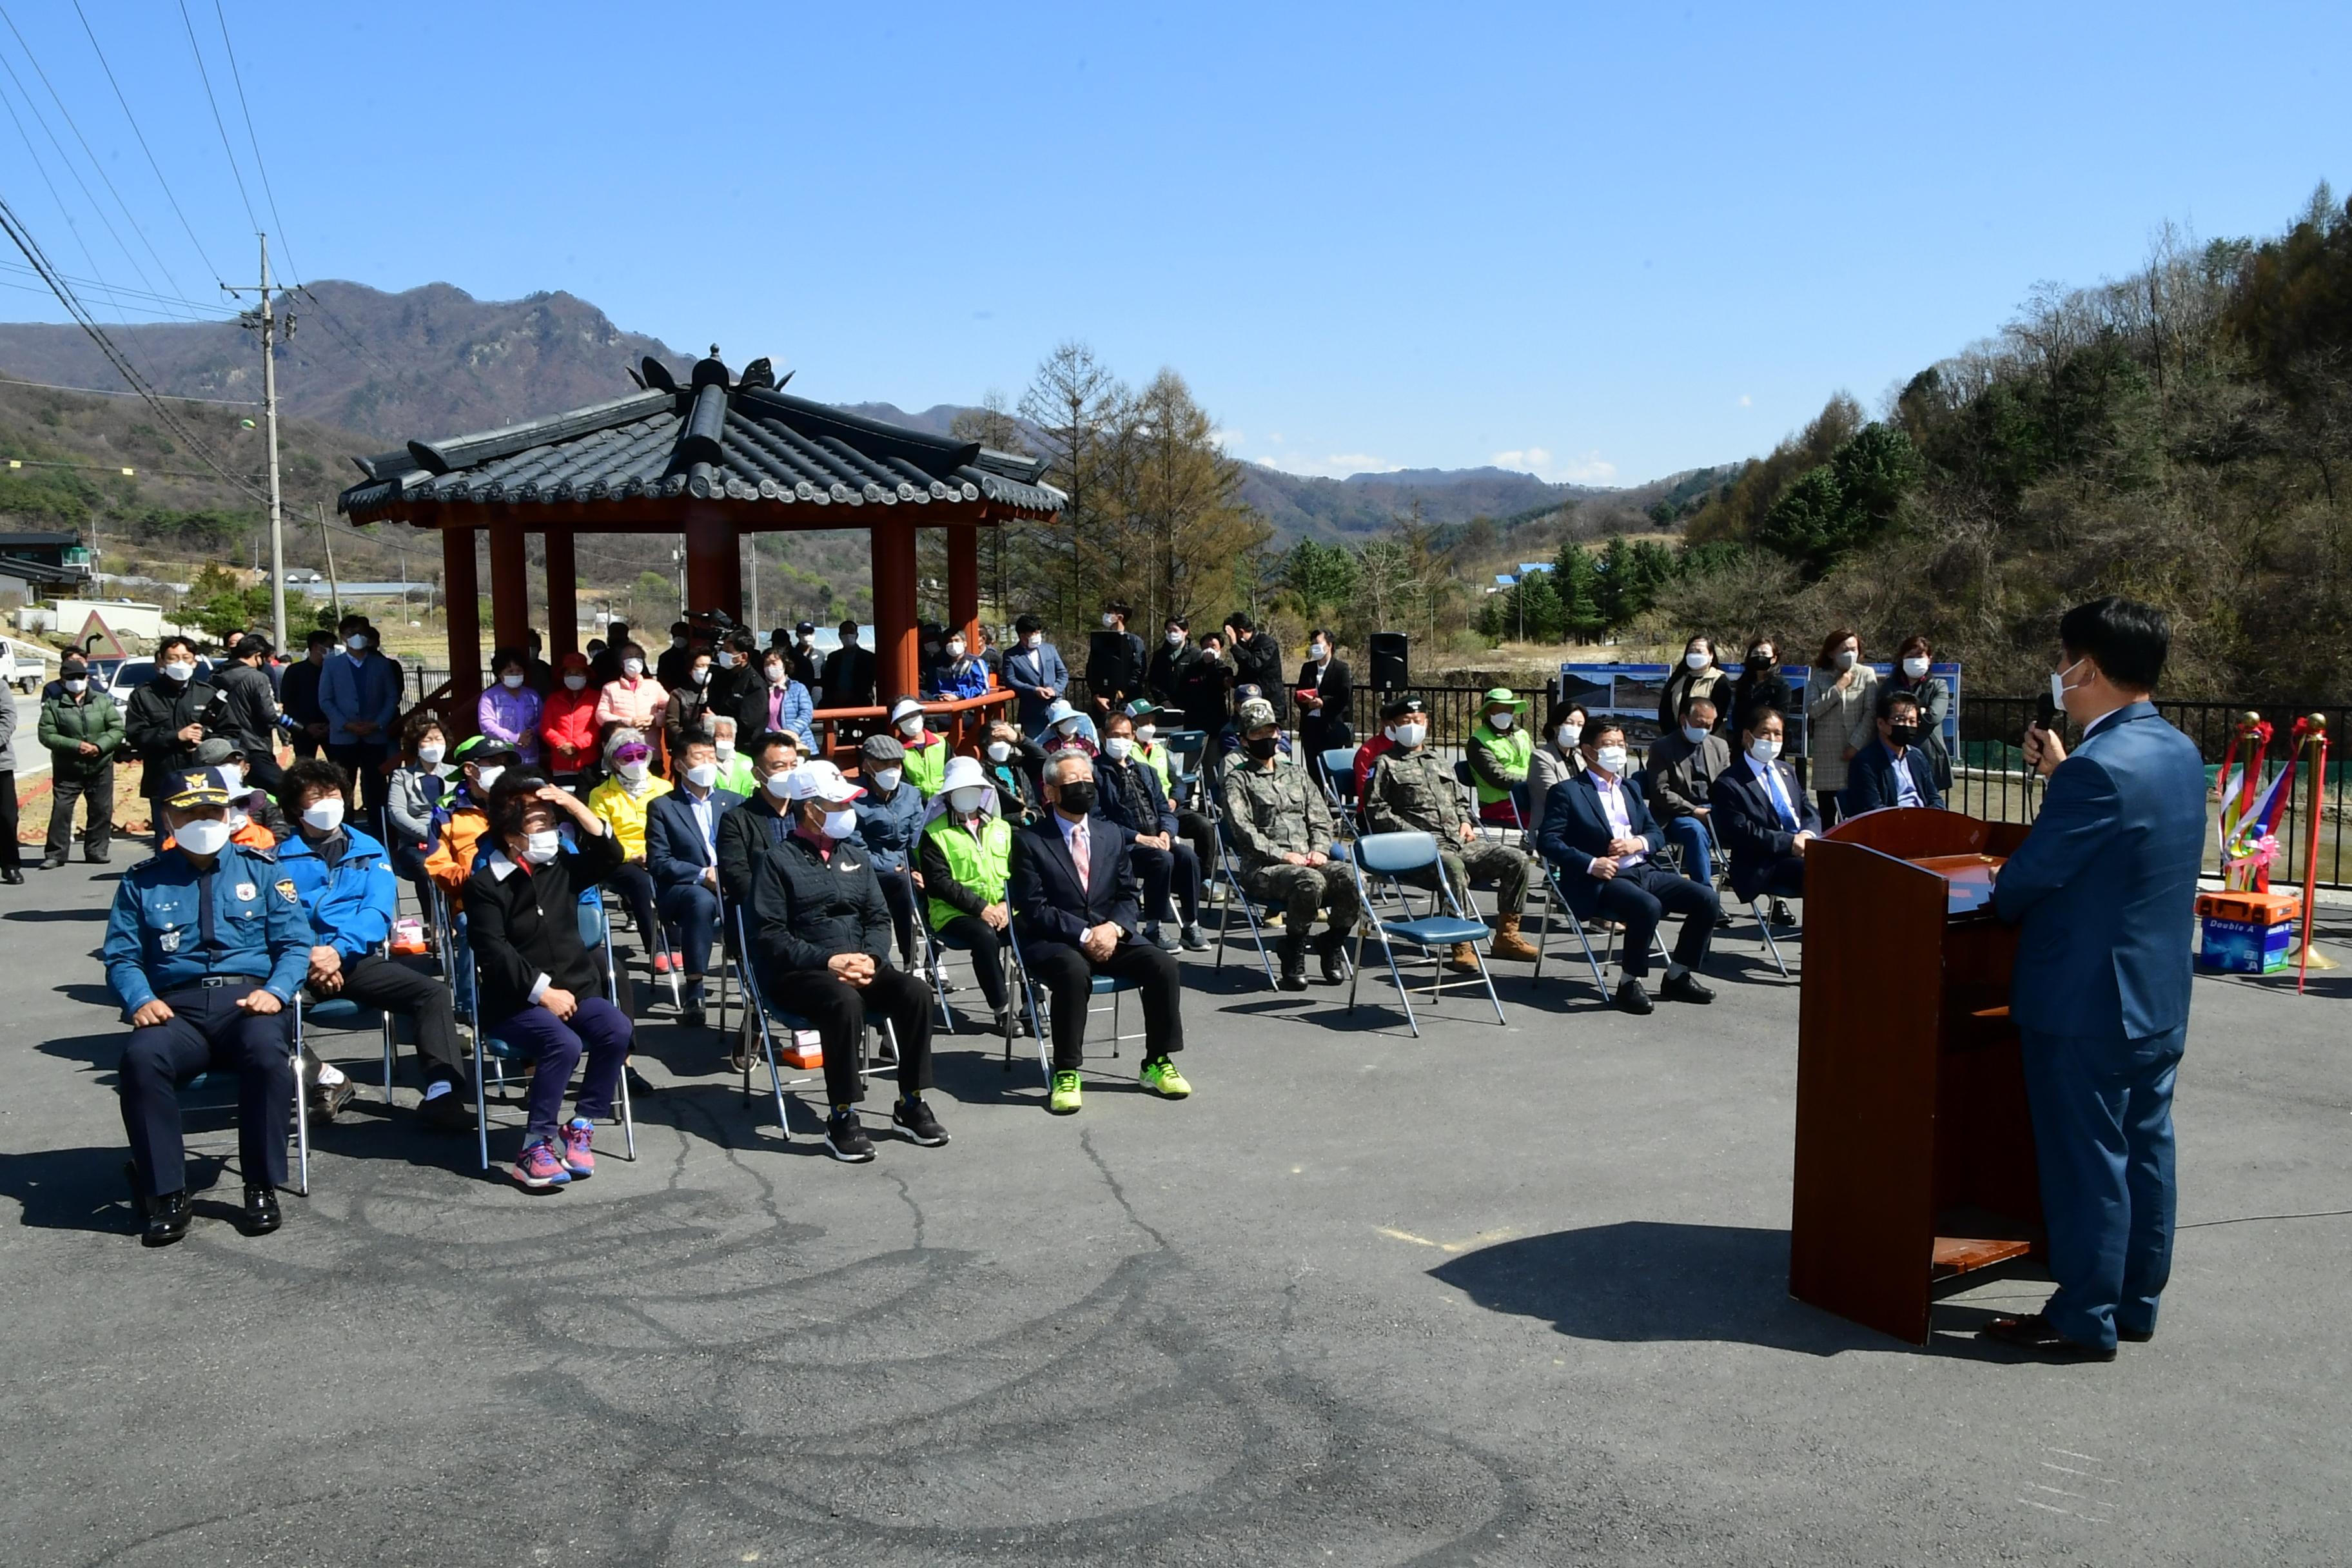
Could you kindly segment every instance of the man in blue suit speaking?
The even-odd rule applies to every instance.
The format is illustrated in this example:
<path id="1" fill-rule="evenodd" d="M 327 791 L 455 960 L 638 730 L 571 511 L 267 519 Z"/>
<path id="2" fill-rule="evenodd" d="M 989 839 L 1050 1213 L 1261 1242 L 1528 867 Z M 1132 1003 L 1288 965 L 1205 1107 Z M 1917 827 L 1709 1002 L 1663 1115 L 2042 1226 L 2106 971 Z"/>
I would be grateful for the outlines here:
<path id="1" fill-rule="evenodd" d="M 2074 607 L 2060 621 L 2061 658 L 2052 694 L 2083 734 L 2074 753 L 2037 725 L 2025 738 L 2026 760 L 2050 781 L 2032 831 L 1997 874 L 1995 910 L 2020 928 L 2011 1013 L 2019 1028 L 2042 1193 L 2049 1267 L 2058 1287 L 2039 1314 L 1992 1321 L 1983 1336 L 2065 1360 L 2113 1360 L 2117 1340 L 2150 1340 L 2169 1268 L 2176 1197 L 2171 1099 L 2189 1010 L 2193 910 L 2206 825 L 2203 763 L 2196 746 L 2160 717 L 2148 700 L 2168 652 L 2168 622 L 2155 608 L 2114 596 Z"/>

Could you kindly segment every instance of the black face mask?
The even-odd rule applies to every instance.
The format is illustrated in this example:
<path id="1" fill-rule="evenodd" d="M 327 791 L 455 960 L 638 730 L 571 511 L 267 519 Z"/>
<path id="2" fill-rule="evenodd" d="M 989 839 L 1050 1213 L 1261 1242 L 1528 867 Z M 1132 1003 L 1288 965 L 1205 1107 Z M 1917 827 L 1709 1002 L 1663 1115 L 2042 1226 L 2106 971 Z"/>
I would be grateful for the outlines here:
<path id="1" fill-rule="evenodd" d="M 1276 755 L 1278 749 L 1278 738 L 1275 736 L 1245 738 L 1244 744 L 1249 755 L 1257 760 L 1270 760 Z"/>
<path id="2" fill-rule="evenodd" d="M 1919 727 L 1915 723 L 1895 723 L 1890 726 L 1890 739 L 1894 744 L 1906 747 L 1916 742 L 1919 736 Z"/>
<path id="3" fill-rule="evenodd" d="M 1058 805 L 1064 811 L 1084 816 L 1092 813 L 1097 804 L 1097 788 L 1093 780 L 1070 781 L 1058 786 Z"/>

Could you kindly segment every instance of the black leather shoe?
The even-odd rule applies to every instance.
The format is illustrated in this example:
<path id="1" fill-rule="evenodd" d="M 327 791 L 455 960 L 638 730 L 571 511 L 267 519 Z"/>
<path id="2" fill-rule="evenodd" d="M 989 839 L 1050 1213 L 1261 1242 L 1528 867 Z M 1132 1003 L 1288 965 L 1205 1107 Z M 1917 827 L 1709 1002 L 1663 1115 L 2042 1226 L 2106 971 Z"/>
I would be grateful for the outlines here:
<path id="1" fill-rule="evenodd" d="M 355 1089 L 347 1077 L 343 1081 L 330 1085 L 312 1085 L 310 1110 L 312 1115 L 331 1123 L 355 1096 Z"/>
<path id="2" fill-rule="evenodd" d="M 1669 975 L 1660 990 L 1664 999 L 1700 1005 L 1710 1004 L 1715 998 L 1715 993 L 1699 980 L 1695 972 L 1686 970 L 1678 975 Z"/>
<path id="3" fill-rule="evenodd" d="M 249 1185 L 245 1189 L 245 1207 L 241 1227 L 247 1235 L 257 1237 L 274 1232 L 283 1224 L 283 1217 L 275 1189 L 268 1186 Z"/>
<path id="4" fill-rule="evenodd" d="M 23 871 L 19 868 L 0 869 L 0 882 L 11 886 L 20 886 L 24 884 L 25 879 Z"/>
<path id="5" fill-rule="evenodd" d="M 1654 1005 L 1640 980 L 1629 977 L 1621 982 L 1614 997 L 1615 1005 L 1622 1011 L 1637 1016 L 1645 1016 L 1654 1012 Z"/>
<path id="6" fill-rule="evenodd" d="M 98 865 L 105 865 L 110 863 L 110 856 L 104 853 L 87 854 L 85 858 L 88 864 Z"/>
<path id="7" fill-rule="evenodd" d="M 701 1004 L 690 1004 L 681 1012 L 680 1022 L 683 1026 L 699 1029 L 707 1026 L 707 1012 Z"/>
<path id="8" fill-rule="evenodd" d="M 1771 921 L 1778 926 L 1794 926 L 1798 923 L 1794 913 L 1784 900 L 1776 899 L 1771 902 L 1769 913 Z"/>
<path id="9" fill-rule="evenodd" d="M 1324 984 L 1333 985 L 1344 984 L 1349 978 L 1348 963 L 1341 940 L 1335 938 L 1324 943 L 1319 953 L 1321 977 Z"/>
<path id="10" fill-rule="evenodd" d="M 2056 1360 L 2102 1363 L 2115 1361 L 2117 1352 L 2112 1347 L 2096 1347 L 2074 1341 L 2061 1334 L 2042 1313 L 2036 1313 L 2022 1317 L 1993 1319 L 1978 1331 L 1979 1337 Z"/>
<path id="11" fill-rule="evenodd" d="M 163 1247 L 177 1242 L 186 1235 L 190 1221 L 190 1208 L 186 1193 L 183 1190 L 147 1199 L 147 1217 L 142 1239 L 146 1247 Z"/>

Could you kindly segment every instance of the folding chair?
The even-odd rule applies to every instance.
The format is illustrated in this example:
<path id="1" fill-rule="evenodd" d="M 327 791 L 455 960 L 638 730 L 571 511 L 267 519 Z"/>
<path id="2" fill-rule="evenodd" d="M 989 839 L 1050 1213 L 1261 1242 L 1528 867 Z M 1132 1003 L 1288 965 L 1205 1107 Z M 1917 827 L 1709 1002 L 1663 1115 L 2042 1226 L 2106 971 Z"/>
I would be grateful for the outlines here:
<path id="1" fill-rule="evenodd" d="M 776 1026 L 794 1033 L 815 1028 L 806 1017 L 782 1008 L 764 996 L 748 940 L 748 922 L 740 908 L 735 913 L 739 944 L 744 956 L 738 972 L 743 986 L 746 1030 L 756 1025 L 769 1073 L 782 1134 L 790 1139 L 782 1074 L 773 1036 Z M 868 1019 L 868 1029 L 881 1029 L 889 1052 L 885 1066 L 871 1066 L 863 1041 L 860 1045 L 858 1068 L 861 1084 L 877 1076 L 896 1076 L 899 1054 L 894 1027 L 887 1018 Z M 741 1092 L 747 1101 L 751 1097 L 751 1059 L 745 1054 Z M 792 1080 L 796 1084 L 810 1080 L 803 1078 Z"/>
<path id="2" fill-rule="evenodd" d="M 337 994 L 316 1002 L 306 1002 L 307 987 L 297 988 L 294 1005 L 294 1036 L 298 1058 L 303 1048 L 306 1025 L 331 1030 L 353 1031 L 373 1027 L 380 1028 L 382 1038 L 382 1091 L 386 1104 L 392 1101 L 395 1050 L 394 1028 L 391 1014 Z M 377 948 L 377 955 L 389 957 L 389 940 Z"/>
<path id="3" fill-rule="evenodd" d="M 1455 781 L 1468 793 L 1469 800 L 1465 809 L 1472 823 L 1484 835 L 1491 829 L 1496 837 L 1502 837 L 1504 831 L 1500 824 L 1486 821 L 1482 816 L 1482 808 L 1477 800 L 1476 775 L 1468 760 L 1465 758 L 1456 761 L 1454 770 Z M 1503 803 L 1509 807 L 1513 827 L 1519 833 L 1522 842 L 1525 838 L 1525 824 L 1516 798 L 1507 795 Z"/>
<path id="4" fill-rule="evenodd" d="M 1045 1083 L 1050 1087 L 1052 1079 L 1051 1004 L 1049 995 L 1042 1008 L 1034 984 L 1021 955 L 1019 941 L 1013 927 L 1009 924 L 1006 931 L 1013 974 L 1020 982 L 1029 1026 L 1038 1043 L 1038 1058 Z M 1096 973 L 1090 978 L 1090 996 L 1111 996 L 1109 1007 L 1088 1006 L 1088 1015 L 1108 1011 L 1112 1018 L 1111 1056 L 1117 1060 L 1123 1041 L 1146 1037 L 1142 1035 L 1124 1035 L 1120 1023 L 1120 994 L 1139 988 L 1134 981 Z M 1004 1067 L 1009 1073 L 1012 1067 L 1012 1036 L 1009 1027 L 1005 1033 Z"/>
<path id="5" fill-rule="evenodd" d="M 1351 830 L 1346 837 L 1352 837 L 1360 827 L 1353 770 L 1357 747 L 1326 748 L 1320 754 L 1321 781 L 1326 797 L 1339 821 Z"/>
<path id="6" fill-rule="evenodd" d="M 1604 1001 L 1610 997 L 1602 965 L 1613 958 L 1617 931 L 1612 928 L 1605 929 L 1604 952 L 1597 956 L 1592 952 L 1587 934 L 1587 922 L 1576 914 L 1567 900 L 1555 865 L 1539 855 L 1536 858 L 1543 875 L 1549 901 L 1576 935 L 1592 973 L 1596 987 Z M 1534 979 L 1540 982 L 1543 963 L 1548 954 L 1549 935 L 1553 921 L 1547 919 L 1538 944 L 1538 955 L 1534 971 Z M 1670 961 L 1661 937 L 1654 932 L 1652 943 L 1653 953 L 1661 963 Z"/>
<path id="7" fill-rule="evenodd" d="M 1168 732 L 1157 737 L 1159 743 L 1169 752 L 1177 798 L 1171 805 L 1183 805 L 1192 809 L 1201 809 L 1191 803 L 1199 795 L 1208 736 L 1206 731 L 1188 729 Z"/>
<path id="8" fill-rule="evenodd" d="M 1350 984 L 1349 1010 L 1357 1008 L 1362 950 L 1367 935 L 1377 935 L 1413 1037 L 1420 1037 L 1407 984 L 1397 962 L 1394 946 L 1398 942 L 1428 953 L 1433 972 L 1428 994 L 1433 1005 L 1444 989 L 1467 988 L 1472 981 L 1445 981 L 1441 950 L 1470 945 L 1478 969 L 1477 984 L 1483 986 L 1496 1010 L 1498 1026 L 1507 1022 L 1485 961 L 1485 945 L 1493 934 L 1484 921 L 1464 913 L 1449 879 L 1445 877 L 1435 836 L 1423 832 L 1370 833 L 1344 848 L 1367 910 L 1356 942 L 1357 972 Z M 1436 889 L 1432 899 L 1432 914 L 1418 918 L 1409 918 L 1389 921 L 1371 912 L 1368 871 L 1397 886 L 1401 899 L 1404 896 L 1403 874 L 1424 869 L 1434 870 Z"/>
<path id="9" fill-rule="evenodd" d="M 1259 910 L 1272 910 L 1281 907 L 1270 900 L 1256 899 L 1244 887 L 1226 820 L 1221 816 L 1214 820 L 1219 854 L 1215 880 L 1223 884 L 1228 895 L 1220 916 L 1220 931 L 1213 967 L 1221 971 L 1225 952 L 1232 910 L 1237 904 L 1244 913 L 1270 989 L 1277 985 L 1276 975 L 1258 915 Z"/>
<path id="10" fill-rule="evenodd" d="M 294 1191 L 306 1197 L 310 1195 L 308 1167 L 310 1146 L 308 1132 L 307 1100 L 302 1083 L 299 1001 L 291 1048 L 295 1085 L 293 1131 L 296 1153 Z M 234 1084 L 239 1076 L 236 1068 L 206 1068 L 177 1089 L 182 1097 L 218 1080 Z M 147 1217 L 148 1199 L 133 1162 L 126 1162 L 123 1169 L 131 1185 L 133 1207 L 142 1221 Z M 195 1108 L 208 1111 L 218 1109 L 235 1110 L 234 1102 L 226 1107 L 203 1106 Z"/>
<path id="11" fill-rule="evenodd" d="M 467 1020 L 475 1035 L 474 1081 L 478 1127 L 478 1150 L 481 1170 L 488 1170 L 488 1133 L 491 1117 L 485 1077 L 485 1061 L 502 1096 L 507 1090 L 506 1064 L 513 1061 L 520 1068 L 526 1059 L 506 1042 L 484 1031 L 478 1012 L 479 978 L 476 974 L 467 999 Z M 607 999 L 619 1005 L 618 976 L 613 952 L 611 929 L 599 889 L 592 888 L 580 895 L 577 915 L 582 943 L 601 955 L 607 989 Z M 625 1061 L 618 1082 L 618 1121 L 625 1134 L 625 1159 L 635 1161 L 633 1109 Z M 453 957 L 469 975 L 474 973 L 475 964 L 461 915 L 452 935 Z"/>

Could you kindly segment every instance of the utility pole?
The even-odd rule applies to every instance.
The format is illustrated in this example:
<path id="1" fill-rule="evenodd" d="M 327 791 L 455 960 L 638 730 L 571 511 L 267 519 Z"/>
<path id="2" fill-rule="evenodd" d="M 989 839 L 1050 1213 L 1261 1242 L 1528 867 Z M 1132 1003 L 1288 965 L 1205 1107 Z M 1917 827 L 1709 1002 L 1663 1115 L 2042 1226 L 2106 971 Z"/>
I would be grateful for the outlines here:
<path id="1" fill-rule="evenodd" d="M 749 611 L 751 626 L 757 632 L 762 621 L 759 591 L 759 550 L 756 533 L 746 533 L 745 543 L 750 552 L 750 597 Z"/>
<path id="2" fill-rule="evenodd" d="M 340 601 L 339 580 L 332 553 L 331 542 L 322 502 L 314 502 L 325 557 L 332 611 L 339 625 L 342 616 Z M 404 593 L 403 607 L 404 611 L 406 600 Z"/>
<path id="3" fill-rule="evenodd" d="M 278 414 L 273 351 L 279 336 L 291 336 L 293 318 L 286 317 L 282 335 L 274 315 L 266 234 L 259 235 L 260 283 L 258 310 L 242 315 L 241 324 L 259 331 L 261 342 L 265 416 L 268 454 L 268 518 L 271 560 L 271 596 L 274 646 L 281 654 L 286 648 L 287 632 L 283 530 L 278 452 Z"/>

